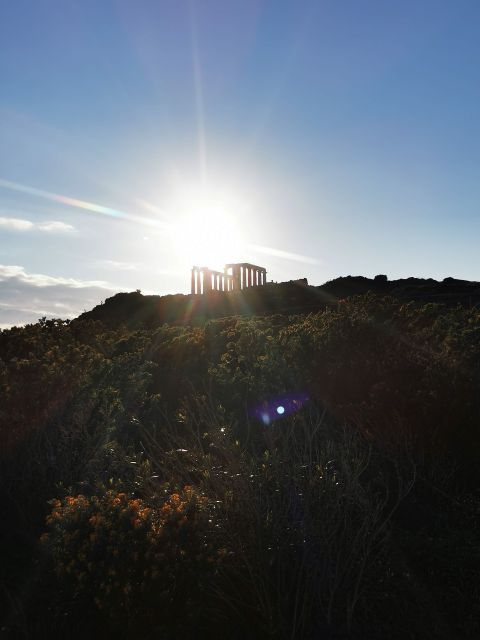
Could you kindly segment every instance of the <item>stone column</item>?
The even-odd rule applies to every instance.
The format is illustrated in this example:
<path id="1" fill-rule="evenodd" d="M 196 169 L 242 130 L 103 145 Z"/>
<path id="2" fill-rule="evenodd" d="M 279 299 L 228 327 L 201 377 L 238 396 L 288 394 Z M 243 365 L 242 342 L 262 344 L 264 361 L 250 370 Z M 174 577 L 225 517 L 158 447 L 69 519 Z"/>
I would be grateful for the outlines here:
<path id="1" fill-rule="evenodd" d="M 231 290 L 241 289 L 241 271 L 240 267 L 237 267 L 232 269 L 232 273 Z"/>
<path id="2" fill-rule="evenodd" d="M 204 271 L 203 269 L 203 293 L 207 293 L 211 291 L 212 289 L 212 278 L 211 273 L 209 269 L 205 269 Z"/>
<path id="3" fill-rule="evenodd" d="M 254 272 L 253 268 L 249 268 L 250 280 L 250 286 L 252 286 L 254 285 L 254 281 L 253 278 Z"/>
<path id="4" fill-rule="evenodd" d="M 232 269 L 232 277 L 230 280 L 229 290 L 236 290 L 241 288 L 241 267 L 237 265 L 235 265 Z"/>

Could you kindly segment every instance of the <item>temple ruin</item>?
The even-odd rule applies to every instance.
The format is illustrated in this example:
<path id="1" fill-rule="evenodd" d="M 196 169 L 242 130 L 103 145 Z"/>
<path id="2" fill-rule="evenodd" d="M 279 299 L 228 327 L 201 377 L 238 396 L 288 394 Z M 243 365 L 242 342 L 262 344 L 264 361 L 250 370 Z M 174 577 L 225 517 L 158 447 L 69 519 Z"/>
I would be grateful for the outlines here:
<path id="1" fill-rule="evenodd" d="M 234 291 L 266 284 L 266 269 L 249 263 L 233 263 L 225 265 L 223 272 L 212 270 L 207 267 L 201 267 L 193 266 L 191 276 L 191 294 L 204 294 L 213 291 Z"/>

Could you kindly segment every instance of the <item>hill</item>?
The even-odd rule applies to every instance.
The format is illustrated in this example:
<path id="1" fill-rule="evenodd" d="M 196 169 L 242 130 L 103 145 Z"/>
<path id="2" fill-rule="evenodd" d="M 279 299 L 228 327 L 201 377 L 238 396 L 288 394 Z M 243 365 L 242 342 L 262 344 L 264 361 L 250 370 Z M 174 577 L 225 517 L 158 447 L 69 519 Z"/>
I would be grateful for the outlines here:
<path id="1" fill-rule="evenodd" d="M 0 635 L 10 638 L 181 638 L 187 640 L 318 640 L 432 640 L 477 640 L 480 636 L 480 427 L 480 309 L 473 307 L 477 283 L 342 278 L 317 288 L 298 281 L 235 294 L 204 297 L 121 294 L 74 321 L 48 320 L 0 332 Z M 230 316 L 205 321 L 209 314 L 230 312 Z M 269 304 L 277 313 L 264 312 Z"/>
<path id="2" fill-rule="evenodd" d="M 278 313 L 290 315 L 320 311 L 336 305 L 342 299 L 371 292 L 383 296 L 387 295 L 404 302 L 427 303 L 440 303 L 452 307 L 459 305 L 470 308 L 480 304 L 480 283 L 450 278 L 439 281 L 432 279 L 408 278 L 389 281 L 385 275 L 371 279 L 360 276 L 349 276 L 338 278 L 319 286 L 310 286 L 305 279 L 281 283 L 269 283 L 263 286 L 234 292 L 213 292 L 207 295 L 143 295 L 139 292 L 121 293 L 107 299 L 104 303 L 81 315 L 80 319 L 98 320 L 111 327 L 123 324 L 130 327 L 154 327 L 164 323 L 181 324 L 202 324 L 205 320 L 235 315 L 250 316 Z"/>

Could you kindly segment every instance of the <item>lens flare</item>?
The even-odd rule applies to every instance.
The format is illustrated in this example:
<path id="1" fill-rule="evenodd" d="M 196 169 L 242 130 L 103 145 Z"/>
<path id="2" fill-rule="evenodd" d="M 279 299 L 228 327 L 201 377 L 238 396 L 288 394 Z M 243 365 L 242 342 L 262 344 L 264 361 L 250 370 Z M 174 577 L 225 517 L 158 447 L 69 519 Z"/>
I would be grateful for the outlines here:
<path id="1" fill-rule="evenodd" d="M 264 400 L 262 403 L 256 406 L 250 411 L 250 415 L 257 419 L 265 425 L 268 425 L 281 418 L 289 416 L 299 411 L 309 399 L 307 392 L 292 392 L 294 393 L 285 394 Z"/>
<path id="2" fill-rule="evenodd" d="M 172 226 L 157 219 L 147 217 L 101 205 L 99 204 L 55 193 L 2 179 L 0 179 L 0 188 L 3 188 L 34 196 L 54 202 L 72 207 L 115 218 L 129 221 L 136 224 L 140 224 L 156 228 L 167 232 L 172 230 Z"/>

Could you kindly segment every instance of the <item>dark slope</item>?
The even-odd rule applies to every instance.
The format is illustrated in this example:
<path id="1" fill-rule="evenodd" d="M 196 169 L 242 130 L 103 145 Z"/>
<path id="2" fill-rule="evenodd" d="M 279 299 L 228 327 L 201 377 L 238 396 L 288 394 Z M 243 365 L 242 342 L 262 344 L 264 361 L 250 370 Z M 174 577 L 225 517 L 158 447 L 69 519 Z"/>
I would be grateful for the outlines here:
<path id="1" fill-rule="evenodd" d="M 235 292 L 213 292 L 207 295 L 143 295 L 139 292 L 117 294 L 92 310 L 81 315 L 79 319 L 101 320 L 107 327 L 122 324 L 133 327 L 142 326 L 151 327 L 167 322 L 173 324 L 200 324 L 208 319 L 234 315 L 260 315 L 276 313 L 294 314 L 318 311 L 337 304 L 339 300 L 355 295 L 361 295 L 370 292 L 383 296 L 388 295 L 402 301 L 424 303 L 440 303 L 450 306 L 460 305 L 468 308 L 480 304 L 480 283 L 447 278 L 440 282 L 433 279 L 410 278 L 388 281 L 383 275 L 372 279 L 360 276 L 339 277 L 318 287 L 308 285 L 305 281 L 293 281 L 282 283 L 270 283 L 264 286 Z"/>

